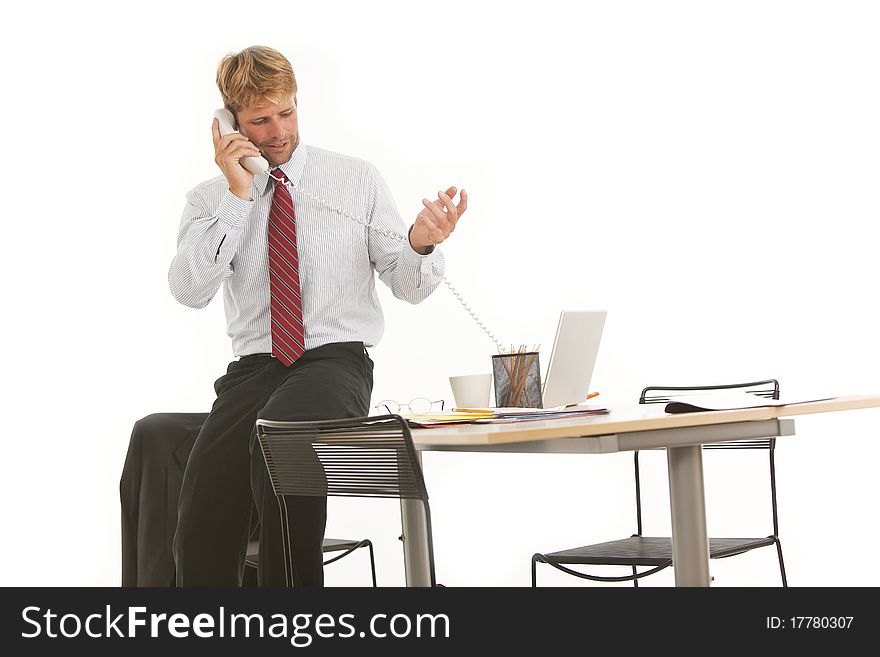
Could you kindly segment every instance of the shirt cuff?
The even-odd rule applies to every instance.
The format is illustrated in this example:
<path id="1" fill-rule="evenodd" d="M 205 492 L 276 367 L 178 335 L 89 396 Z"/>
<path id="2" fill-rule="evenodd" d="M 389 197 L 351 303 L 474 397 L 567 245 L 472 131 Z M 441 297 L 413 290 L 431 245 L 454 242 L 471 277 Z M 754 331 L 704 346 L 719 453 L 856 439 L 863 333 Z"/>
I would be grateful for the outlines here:
<path id="1" fill-rule="evenodd" d="M 414 269 L 418 270 L 423 276 L 430 275 L 433 270 L 433 266 L 437 261 L 438 257 L 442 252 L 433 245 L 431 253 L 424 255 L 420 254 L 414 250 L 408 240 L 403 249 L 403 262 Z"/>
<path id="2" fill-rule="evenodd" d="M 245 201 L 228 190 L 221 200 L 216 213 L 217 218 L 226 225 L 231 228 L 239 230 L 243 229 L 246 223 L 255 202 L 253 200 Z"/>

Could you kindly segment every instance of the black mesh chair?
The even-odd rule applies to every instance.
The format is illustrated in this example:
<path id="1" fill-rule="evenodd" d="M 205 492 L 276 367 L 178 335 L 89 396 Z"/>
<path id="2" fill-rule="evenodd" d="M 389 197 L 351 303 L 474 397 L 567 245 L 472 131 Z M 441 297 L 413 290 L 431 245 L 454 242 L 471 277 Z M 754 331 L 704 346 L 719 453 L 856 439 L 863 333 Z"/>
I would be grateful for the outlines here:
<path id="1" fill-rule="evenodd" d="M 284 495 L 414 499 L 421 501 L 425 512 L 431 586 L 436 586 L 430 513 L 425 483 L 409 428 L 404 419 L 397 414 L 336 420 L 301 422 L 257 420 L 257 434 L 278 503 L 283 529 L 288 527 Z M 288 585 L 291 585 L 291 539 L 284 531 L 282 537 Z"/>
<path id="2" fill-rule="evenodd" d="M 642 535 L 642 513 L 638 450 L 634 458 L 637 533 L 628 538 L 545 554 L 535 553 L 531 559 L 532 586 L 536 586 L 536 566 L 538 562 L 550 565 L 563 572 L 588 580 L 608 582 L 632 581 L 636 587 L 639 579 L 660 571 L 672 565 L 672 543 L 670 537 L 646 537 Z M 710 559 L 724 558 L 741 554 L 762 547 L 776 546 L 783 588 L 788 587 L 778 529 L 775 459 L 776 438 L 758 439 L 705 444 L 703 450 L 746 449 L 766 450 L 769 456 L 769 472 L 773 533 L 765 537 L 737 538 L 709 538 Z M 654 386 L 644 388 L 638 401 L 642 404 L 670 402 L 677 395 L 718 390 L 738 390 L 773 399 L 779 399 L 779 383 L 774 379 L 738 384 L 690 387 Z M 629 566 L 632 574 L 620 576 L 602 576 L 584 573 L 566 566 L 592 566 L 602 565 Z M 648 569 L 639 571 L 639 566 Z"/>

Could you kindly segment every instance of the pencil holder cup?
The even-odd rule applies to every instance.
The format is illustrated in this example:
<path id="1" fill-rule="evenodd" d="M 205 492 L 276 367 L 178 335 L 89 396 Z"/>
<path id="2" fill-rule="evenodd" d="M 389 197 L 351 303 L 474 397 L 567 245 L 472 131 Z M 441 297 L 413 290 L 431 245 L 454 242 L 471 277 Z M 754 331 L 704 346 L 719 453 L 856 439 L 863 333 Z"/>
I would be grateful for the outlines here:
<path id="1" fill-rule="evenodd" d="M 519 407 L 542 408 L 542 402 L 540 372 L 538 352 L 524 352 L 522 353 L 501 354 L 492 356 L 493 373 L 496 407 Z"/>

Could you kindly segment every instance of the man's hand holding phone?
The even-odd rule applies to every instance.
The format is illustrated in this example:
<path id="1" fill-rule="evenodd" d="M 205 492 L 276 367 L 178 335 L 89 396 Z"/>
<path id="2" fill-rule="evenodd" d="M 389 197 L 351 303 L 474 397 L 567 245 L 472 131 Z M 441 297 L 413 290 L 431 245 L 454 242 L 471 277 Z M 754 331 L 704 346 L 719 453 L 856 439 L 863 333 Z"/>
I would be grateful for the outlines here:
<path id="1" fill-rule="evenodd" d="M 415 252 L 425 255 L 430 247 L 439 244 L 446 240 L 454 230 L 457 222 L 467 209 L 467 194 L 465 190 L 461 190 L 459 204 L 453 203 L 458 189 L 453 186 L 443 192 L 438 192 L 438 200 L 430 201 L 426 198 L 422 200 L 424 207 L 418 215 L 409 235 L 410 243 Z"/>
<path id="2" fill-rule="evenodd" d="M 237 131 L 221 136 L 218 119 L 214 118 L 212 129 L 212 133 L 215 152 L 215 162 L 226 178 L 231 192 L 243 200 L 251 200 L 251 194 L 254 175 L 239 164 L 242 158 L 262 155 L 258 148 L 243 135 Z"/>

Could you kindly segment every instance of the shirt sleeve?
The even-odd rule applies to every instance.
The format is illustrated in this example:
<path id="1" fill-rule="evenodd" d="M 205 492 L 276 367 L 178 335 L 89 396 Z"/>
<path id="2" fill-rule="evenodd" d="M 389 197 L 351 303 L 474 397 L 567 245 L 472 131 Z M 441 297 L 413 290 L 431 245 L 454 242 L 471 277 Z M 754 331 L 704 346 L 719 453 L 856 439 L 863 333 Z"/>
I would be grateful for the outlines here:
<path id="1" fill-rule="evenodd" d="M 170 266 L 168 278 L 172 295 L 182 304 L 194 308 L 204 308 L 212 299 L 221 285 L 233 272 L 232 261 L 254 202 L 243 200 L 226 190 L 215 211 L 211 211 L 204 195 L 197 189 L 189 192 L 183 213 L 177 240 L 177 252 Z"/>
<path id="2" fill-rule="evenodd" d="M 439 248 L 434 248 L 431 253 L 423 256 L 414 250 L 408 241 L 408 230 L 398 211 L 390 191 L 381 175 L 373 165 L 369 165 L 367 178 L 368 190 L 368 219 L 377 227 L 393 231 L 405 239 L 401 241 L 372 230 L 367 231 L 368 247 L 370 259 L 381 280 L 390 288 L 396 297 L 414 304 L 421 302 L 433 292 L 442 280 L 445 266 L 444 256 Z"/>

